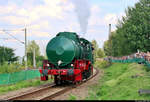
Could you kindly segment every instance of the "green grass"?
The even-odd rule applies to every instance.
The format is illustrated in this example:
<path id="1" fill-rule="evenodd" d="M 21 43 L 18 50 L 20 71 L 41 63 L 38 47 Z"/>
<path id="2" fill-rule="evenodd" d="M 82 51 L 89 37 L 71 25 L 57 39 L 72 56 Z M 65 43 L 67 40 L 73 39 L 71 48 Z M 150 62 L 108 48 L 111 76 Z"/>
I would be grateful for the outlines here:
<path id="1" fill-rule="evenodd" d="M 38 79 L 27 80 L 25 81 L 17 82 L 16 84 L 8 85 L 4 85 L 0 86 L 0 94 L 2 94 L 6 93 L 10 91 L 18 90 L 24 88 L 37 86 L 48 83 L 52 82 L 52 81 L 50 78 L 49 80 L 45 82 L 46 81 L 41 81 L 39 77 Z"/>
<path id="2" fill-rule="evenodd" d="M 70 94 L 68 101 L 69 100 L 76 100 L 77 99 L 75 95 Z"/>
<path id="3" fill-rule="evenodd" d="M 90 99 L 95 100 L 150 100 L 150 99 L 149 95 L 141 95 L 141 97 L 138 93 L 138 90 L 141 89 L 150 89 L 150 77 L 150 72 L 147 72 L 146 69 L 147 67 L 143 65 L 141 65 L 134 63 L 116 63 L 114 64 L 113 64 L 109 67 L 100 69 L 103 70 L 104 70 L 104 76 L 99 80 L 99 84 L 91 87 L 90 88 L 89 94 L 91 94 L 87 97 L 85 98 L 88 100 Z M 136 75 L 138 75 L 138 77 L 134 78 L 131 77 Z M 145 77 L 148 76 L 149 76 L 149 77 Z"/>

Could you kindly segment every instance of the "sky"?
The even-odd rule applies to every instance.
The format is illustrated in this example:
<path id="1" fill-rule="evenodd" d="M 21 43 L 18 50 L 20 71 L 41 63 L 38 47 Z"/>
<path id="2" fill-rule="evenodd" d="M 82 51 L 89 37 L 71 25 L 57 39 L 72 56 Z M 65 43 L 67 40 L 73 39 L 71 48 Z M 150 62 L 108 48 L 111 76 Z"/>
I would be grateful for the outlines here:
<path id="1" fill-rule="evenodd" d="M 75 11 L 75 4 L 72 2 L 76 0 L 0 0 L 0 46 L 6 46 L 14 49 L 17 56 L 24 56 L 24 44 L 20 43 L 21 40 L 22 41 L 24 42 L 24 32 L 23 30 L 26 26 L 27 30 L 27 38 L 28 42 L 32 40 L 35 40 L 38 45 L 40 46 L 40 50 L 41 54 L 45 54 L 45 49 L 47 44 L 52 38 L 56 36 L 57 33 L 66 31 L 75 32 L 80 36 L 85 38 L 90 41 L 95 40 L 96 40 L 100 48 L 102 48 L 104 43 L 108 38 L 108 25 L 111 24 L 112 26 L 112 31 L 115 31 L 117 22 L 119 18 L 121 20 L 122 16 L 125 16 L 125 10 L 128 6 L 133 7 L 135 3 L 136 3 L 140 0 L 87 0 L 87 2 L 89 6 L 89 12 L 90 14 L 88 18 L 87 29 L 86 33 L 84 35 L 81 31 L 80 25 L 78 21 L 78 17 L 76 12 Z M 20 41 L 19 41 L 14 39 L 10 34 L 14 36 L 15 38 L 19 39 Z M 9 31 L 3 31 L 5 30 L 11 30 Z M 81 0 L 79 1 L 83 1 L 85 0 Z M 82 6 L 85 7 L 85 5 Z"/>

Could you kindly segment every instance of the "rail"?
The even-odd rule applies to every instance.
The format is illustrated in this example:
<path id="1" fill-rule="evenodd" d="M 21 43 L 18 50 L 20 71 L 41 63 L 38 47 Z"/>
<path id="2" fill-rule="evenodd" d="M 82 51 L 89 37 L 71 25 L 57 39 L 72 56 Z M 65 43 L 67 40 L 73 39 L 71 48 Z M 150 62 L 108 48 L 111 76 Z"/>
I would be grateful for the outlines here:
<path id="1" fill-rule="evenodd" d="M 12 97 L 7 99 L 8 100 L 49 100 L 53 99 L 53 98 L 65 93 L 66 92 L 75 88 L 94 78 L 99 72 L 99 71 L 98 69 L 94 69 L 96 70 L 95 74 L 94 72 L 93 75 L 87 79 L 81 82 L 76 84 L 77 85 L 71 85 L 61 86 L 57 86 L 53 83 L 49 86 L 43 88 L 37 89 L 39 90 L 33 90 L 35 91 L 25 93 L 21 95 Z"/>

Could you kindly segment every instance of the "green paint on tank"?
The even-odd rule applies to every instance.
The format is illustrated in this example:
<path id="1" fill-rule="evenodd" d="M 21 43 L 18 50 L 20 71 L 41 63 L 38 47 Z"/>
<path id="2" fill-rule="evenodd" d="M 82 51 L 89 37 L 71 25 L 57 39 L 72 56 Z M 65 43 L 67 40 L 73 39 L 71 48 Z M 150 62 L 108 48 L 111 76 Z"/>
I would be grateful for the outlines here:
<path id="1" fill-rule="evenodd" d="M 59 65 L 60 66 L 64 66 L 68 64 L 77 56 L 79 56 L 78 53 L 79 55 L 79 50 L 78 45 L 77 47 L 74 41 L 70 39 L 65 37 L 66 36 L 56 36 L 56 37 L 49 41 L 49 42 L 46 48 L 46 52 L 48 57 L 48 60 L 52 63 L 57 66 Z"/>
<path id="2" fill-rule="evenodd" d="M 56 54 L 58 55 L 62 55 L 64 52 L 64 48 L 62 47 L 58 47 L 58 49 L 56 49 Z"/>
<path id="3" fill-rule="evenodd" d="M 65 66 L 65 68 L 70 68 L 71 68 L 71 64 L 74 59 L 82 59 L 91 61 L 93 63 L 92 45 L 89 41 L 83 38 L 79 38 L 79 36 L 74 32 L 59 32 L 53 39 L 48 42 L 50 43 L 48 43 L 46 48 L 46 52 L 49 62 L 57 66 L 56 68 L 64 68 L 63 66 Z"/>

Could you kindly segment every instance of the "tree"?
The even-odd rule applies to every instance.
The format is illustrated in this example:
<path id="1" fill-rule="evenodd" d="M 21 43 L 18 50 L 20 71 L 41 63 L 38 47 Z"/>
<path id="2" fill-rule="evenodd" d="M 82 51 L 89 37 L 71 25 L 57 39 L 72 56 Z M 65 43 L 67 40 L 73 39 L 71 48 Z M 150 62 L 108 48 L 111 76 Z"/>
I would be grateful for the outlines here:
<path id="1" fill-rule="evenodd" d="M 140 2 L 136 3 L 134 8 L 128 8 L 128 10 L 126 14 L 128 17 L 128 18 L 124 24 L 125 34 L 123 35 L 125 35 L 127 39 L 130 43 L 129 49 L 131 49 L 131 53 L 136 52 L 138 48 L 141 51 L 147 52 L 145 51 L 150 51 L 150 44 L 149 46 L 150 40 L 150 22 L 149 24 L 150 18 L 150 0 L 140 0 Z"/>
<path id="2" fill-rule="evenodd" d="M 40 54 L 40 48 L 38 44 L 35 44 L 37 43 L 33 40 L 34 41 L 29 42 L 27 46 L 27 52 L 28 64 L 31 65 L 29 64 L 33 65 L 33 52 L 35 48 L 35 56 L 36 62 L 38 57 L 38 56 L 42 56 Z M 38 59 L 38 61 L 39 61 L 39 60 Z"/>
<path id="3" fill-rule="evenodd" d="M 0 46 L 0 64 L 2 64 L 6 61 L 9 62 L 13 62 L 18 60 L 18 55 L 16 58 L 14 51 L 14 49 L 2 46 Z"/>
<path id="4" fill-rule="evenodd" d="M 103 50 L 100 48 L 98 48 L 97 54 L 98 58 L 101 58 L 105 56 L 103 55 L 105 55 Z"/>
<path id="5" fill-rule="evenodd" d="M 112 37 L 113 33 L 111 31 L 111 34 L 109 38 L 109 40 L 105 41 L 104 44 L 103 48 L 105 53 L 105 55 L 110 56 L 112 55 Z"/>
<path id="6" fill-rule="evenodd" d="M 94 52 L 93 50 L 94 54 L 94 60 L 96 60 L 97 56 L 98 45 L 96 41 L 97 40 L 92 40 L 92 44 L 94 48 Z"/>
<path id="7" fill-rule="evenodd" d="M 106 54 L 106 55 L 119 56 L 128 55 L 137 52 L 137 49 L 144 52 L 150 51 L 150 44 L 149 46 L 150 40 L 150 22 L 149 24 L 150 18 L 150 0 L 141 0 L 137 3 L 136 3 L 134 7 L 128 7 L 125 12 L 126 14 L 127 15 L 121 18 L 123 19 L 119 21 L 116 27 L 117 27 L 117 29 L 109 40 L 105 42 L 104 46 L 104 50 Z M 111 45 L 111 49 L 110 47 L 109 45 Z"/>
<path id="8" fill-rule="evenodd" d="M 35 50 L 35 55 L 38 56 L 40 55 L 40 48 L 38 44 L 35 44 L 37 43 L 33 40 L 31 41 L 29 41 L 27 48 L 27 53 L 33 53 L 34 48 Z"/>
<path id="9" fill-rule="evenodd" d="M 41 67 L 42 65 L 42 61 L 46 58 L 44 56 L 40 55 L 41 56 L 37 56 L 36 59 L 37 63 L 37 67 Z"/>

